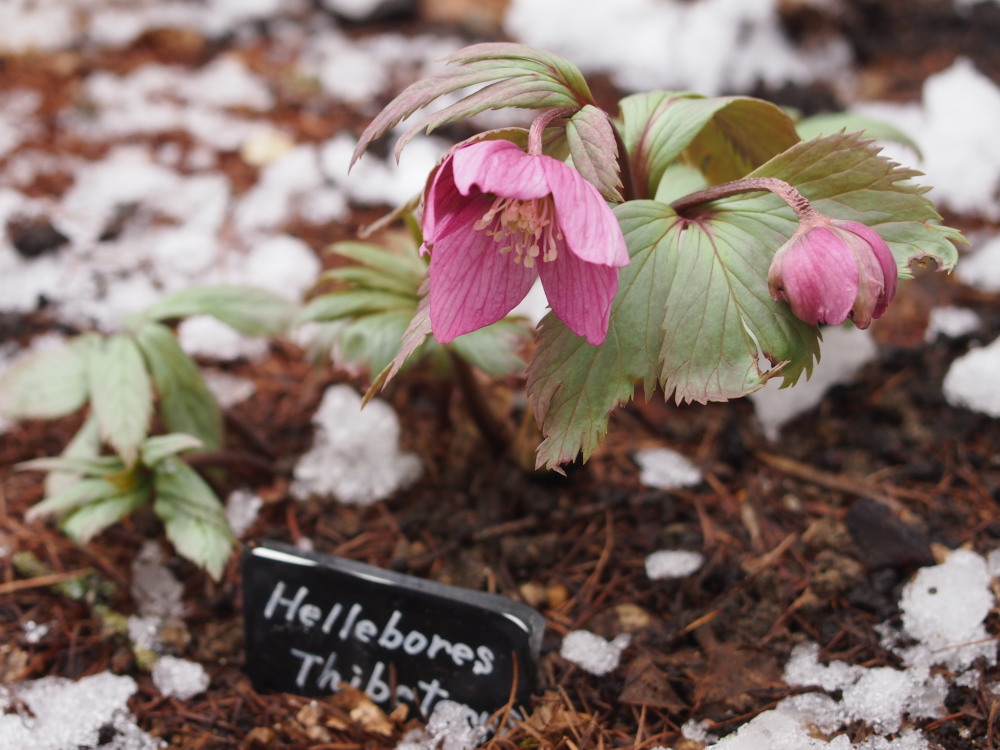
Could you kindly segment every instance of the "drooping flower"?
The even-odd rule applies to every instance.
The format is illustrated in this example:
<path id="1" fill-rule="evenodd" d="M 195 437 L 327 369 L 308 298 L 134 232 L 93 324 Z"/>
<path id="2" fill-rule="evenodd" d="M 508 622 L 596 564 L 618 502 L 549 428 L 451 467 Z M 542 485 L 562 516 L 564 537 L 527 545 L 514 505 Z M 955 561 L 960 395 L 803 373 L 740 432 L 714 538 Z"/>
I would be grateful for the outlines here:
<path id="1" fill-rule="evenodd" d="M 811 324 L 839 324 L 850 317 L 858 328 L 867 328 L 873 319 L 881 316 L 893 298 L 897 287 L 898 270 L 892 252 L 878 233 L 862 223 L 829 218 L 817 212 L 801 221 L 794 235 L 776 253 L 769 268 L 768 281 L 771 294 L 775 300 L 786 300 L 797 317 Z"/>
<path id="2" fill-rule="evenodd" d="M 529 154 L 507 140 L 492 140 L 463 145 L 451 152 L 432 176 L 425 191 L 423 222 L 424 251 L 430 251 L 429 287 L 431 328 L 436 339 L 443 343 L 504 318 L 524 297 L 539 276 L 552 310 L 574 332 L 593 344 L 602 343 L 606 335 L 611 304 L 618 287 L 618 269 L 629 262 L 624 239 L 614 214 L 595 187 L 570 166 L 549 156 Z"/>

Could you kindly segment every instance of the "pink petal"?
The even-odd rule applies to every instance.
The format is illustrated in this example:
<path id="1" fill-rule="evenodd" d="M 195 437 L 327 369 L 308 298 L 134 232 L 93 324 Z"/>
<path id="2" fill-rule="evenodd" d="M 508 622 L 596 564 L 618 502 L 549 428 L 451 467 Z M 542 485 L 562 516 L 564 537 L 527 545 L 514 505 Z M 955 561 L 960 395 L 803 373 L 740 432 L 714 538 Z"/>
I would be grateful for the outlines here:
<path id="1" fill-rule="evenodd" d="M 898 283 L 898 267 L 892 252 L 885 241 L 877 232 L 866 225 L 858 222 L 838 220 L 832 220 L 834 225 L 858 235 L 870 246 L 881 269 L 884 281 L 884 289 L 873 310 L 872 317 L 877 318 L 883 314 L 895 295 Z"/>
<path id="2" fill-rule="evenodd" d="M 430 317 L 433 334 L 439 342 L 446 343 L 458 336 L 494 323 L 506 316 L 526 295 L 537 276 L 536 270 L 514 262 L 511 254 L 500 255 L 497 243 L 483 232 L 474 230 L 469 223 L 464 231 L 453 231 L 436 242 L 432 248 L 429 272 Z"/>
<path id="3" fill-rule="evenodd" d="M 854 305 L 858 293 L 859 271 L 852 252 L 831 230 L 819 226 L 810 230 L 798 240 L 794 240 L 779 252 L 785 254 L 776 260 L 784 289 L 784 296 L 791 306 L 795 315 L 804 321 L 812 323 L 840 324 L 847 318 Z"/>
<path id="4" fill-rule="evenodd" d="M 607 333 L 611 305 L 618 288 L 618 269 L 610 266 L 590 264 L 570 253 L 561 253 L 554 261 L 540 263 L 539 274 L 553 313 L 575 333 L 585 338 L 589 344 L 597 345 L 603 342 Z"/>
<path id="5" fill-rule="evenodd" d="M 456 149 L 453 154 L 454 180 L 459 192 L 468 196 L 475 187 L 484 192 L 507 198 L 526 200 L 541 198 L 550 192 L 548 182 L 539 162 L 550 158 L 530 156 L 514 143 L 504 140 L 490 140 L 470 144 Z"/>
<path id="6" fill-rule="evenodd" d="M 540 159 L 554 200 L 558 222 L 568 248 L 577 257 L 586 262 L 608 266 L 621 267 L 628 264 L 629 256 L 621 229 L 614 214 L 596 188 L 584 179 L 577 170 L 558 160 L 542 156 Z"/>

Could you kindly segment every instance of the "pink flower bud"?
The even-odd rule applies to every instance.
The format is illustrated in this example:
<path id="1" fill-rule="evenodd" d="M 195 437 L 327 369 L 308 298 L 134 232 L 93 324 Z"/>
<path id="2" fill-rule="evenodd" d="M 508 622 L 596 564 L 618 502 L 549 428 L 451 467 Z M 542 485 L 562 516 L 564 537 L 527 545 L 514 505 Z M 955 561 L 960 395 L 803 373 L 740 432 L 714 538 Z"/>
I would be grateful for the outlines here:
<path id="1" fill-rule="evenodd" d="M 873 319 L 883 315 L 896 290 L 898 273 L 894 257 L 886 243 L 874 230 L 860 223 L 833 219 L 818 213 L 802 220 L 794 235 L 776 253 L 769 268 L 768 283 L 773 299 L 787 301 L 796 316 L 811 324 L 839 324 L 849 317 L 859 329 L 867 328 Z"/>

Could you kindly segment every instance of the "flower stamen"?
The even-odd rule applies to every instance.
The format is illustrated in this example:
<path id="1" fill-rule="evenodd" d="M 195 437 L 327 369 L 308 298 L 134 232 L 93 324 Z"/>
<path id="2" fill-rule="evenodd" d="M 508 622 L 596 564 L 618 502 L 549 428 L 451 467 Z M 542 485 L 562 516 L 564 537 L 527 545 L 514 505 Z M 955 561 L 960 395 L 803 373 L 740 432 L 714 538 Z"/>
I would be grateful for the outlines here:
<path id="1" fill-rule="evenodd" d="M 486 232 L 499 246 L 499 254 L 514 253 L 514 263 L 521 263 L 528 268 L 534 267 L 538 258 L 543 262 L 553 262 L 558 255 L 559 243 L 563 241 L 563 236 L 554 218 L 554 208 L 551 195 L 539 199 L 525 200 L 497 197 L 487 212 L 472 225 L 474 229 Z"/>

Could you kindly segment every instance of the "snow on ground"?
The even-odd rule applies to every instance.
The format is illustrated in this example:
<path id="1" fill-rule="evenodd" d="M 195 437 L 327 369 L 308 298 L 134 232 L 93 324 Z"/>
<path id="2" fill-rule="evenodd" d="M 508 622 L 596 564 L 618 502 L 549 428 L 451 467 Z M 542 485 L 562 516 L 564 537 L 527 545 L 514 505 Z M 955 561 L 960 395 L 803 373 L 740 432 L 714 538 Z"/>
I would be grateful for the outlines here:
<path id="1" fill-rule="evenodd" d="M 471 750 L 480 746 L 489 734 L 484 727 L 472 723 L 478 718 L 476 712 L 464 705 L 448 700 L 444 700 L 436 703 L 425 727 L 408 731 L 397 746 L 395 750 Z"/>
<path id="2" fill-rule="evenodd" d="M 898 145 L 885 144 L 884 153 L 900 163 L 914 166 L 926 174 L 919 182 L 933 187 L 928 196 L 937 203 L 958 212 L 978 215 L 995 220 L 1000 219 L 1000 142 L 995 136 L 995 123 L 1000 121 L 1000 88 L 966 59 L 959 59 L 949 68 L 928 78 L 924 83 L 921 102 L 908 104 L 862 103 L 852 109 L 895 125 L 910 137 L 921 150 L 923 158 L 919 159 L 910 150 Z"/>
<path id="3" fill-rule="evenodd" d="M 812 374 L 808 379 L 803 375 L 795 386 L 781 389 L 781 377 L 773 378 L 760 390 L 750 395 L 765 436 L 770 440 L 775 440 L 778 436 L 782 425 L 819 404 L 828 390 L 835 385 L 848 382 L 867 363 L 873 359 L 876 353 L 876 346 L 868 331 L 847 325 L 840 327 L 827 327 L 822 330 L 823 339 L 820 361 L 814 366 Z"/>
<path id="4" fill-rule="evenodd" d="M 567 633 L 563 639 L 560 654 L 563 658 L 593 675 L 600 676 L 608 674 L 617 668 L 622 654 L 631 641 L 631 636 L 626 633 L 619 634 L 609 641 L 596 634 L 586 630 L 577 630 Z"/>
<path id="5" fill-rule="evenodd" d="M 399 452 L 400 429 L 397 417 L 389 403 L 373 398 L 362 411 L 360 396 L 349 385 L 336 385 L 328 388 L 314 417 L 316 432 L 312 448 L 296 463 L 291 491 L 294 497 L 301 499 L 311 496 L 334 497 L 345 503 L 365 505 L 371 504 L 416 481 L 423 472 L 423 466 L 417 454 Z"/>
<path id="6" fill-rule="evenodd" d="M 930 668 L 943 666 L 957 674 L 955 682 L 982 679 L 977 664 L 995 665 L 998 643 L 987 635 L 983 622 L 996 602 L 990 580 L 1000 568 L 975 553 L 962 549 L 952 552 L 942 564 L 921 569 L 904 588 L 900 600 L 903 624 L 899 630 L 883 624 L 884 645 L 901 657 L 905 668 L 860 666 L 840 661 L 823 663 L 818 645 L 808 642 L 797 645 L 785 667 L 784 680 L 790 686 L 814 689 L 782 700 L 774 709 L 762 713 L 716 743 L 702 725 L 684 726 L 685 738 L 708 745 L 711 750 L 933 750 L 920 731 L 906 724 L 908 720 L 943 718 L 949 683 L 944 674 Z M 852 722 L 861 722 L 873 729 L 873 735 L 854 745 L 843 732 Z M 1000 556 L 996 550 L 989 559 Z"/>
<path id="7" fill-rule="evenodd" d="M 636 453 L 634 459 L 640 468 L 640 482 L 646 486 L 661 489 L 671 489 L 694 486 L 700 483 L 703 478 L 700 470 L 681 453 L 665 447 L 642 449 Z"/>
<path id="8" fill-rule="evenodd" d="M 646 557 L 645 568 L 648 578 L 654 580 L 686 577 L 698 571 L 704 563 L 704 556 L 700 553 L 694 551 L 680 550 L 659 550 Z"/>
<path id="9" fill-rule="evenodd" d="M 985 346 L 973 349 L 953 361 L 943 381 L 943 390 L 945 398 L 950 405 L 976 411 L 995 418 L 1000 418 L 1000 391 L 997 387 L 997 374 L 1000 370 L 1000 337 Z"/>
<path id="10" fill-rule="evenodd" d="M 620 0 L 612 4 L 601 0 L 513 0 L 505 20 L 505 31 L 524 43 L 556 52 L 576 63 L 586 72 L 607 72 L 623 90 L 689 90 L 708 95 L 750 90 L 759 81 L 778 87 L 787 82 L 803 83 L 818 79 L 832 79 L 846 76 L 852 56 L 844 40 L 832 39 L 809 50 L 795 49 L 781 30 L 777 14 L 778 0 L 702 0 L 694 3 L 681 0 Z"/>
<path id="11" fill-rule="evenodd" d="M 198 663 L 172 656 L 161 656 L 152 667 L 151 675 L 154 683 L 163 696 L 186 700 L 205 691 L 209 687 L 210 679 L 202 666 Z"/>
<path id="12" fill-rule="evenodd" d="M 56 677 L 49 677 L 0 687 L 0 747 L 13 749 L 52 750 L 99 746 L 104 750 L 157 750 L 166 744 L 140 731 L 127 707 L 127 699 L 136 692 L 138 686 L 133 678 L 104 672 L 73 681 Z M 113 729 L 112 740 L 101 743 L 110 734 Z"/>

